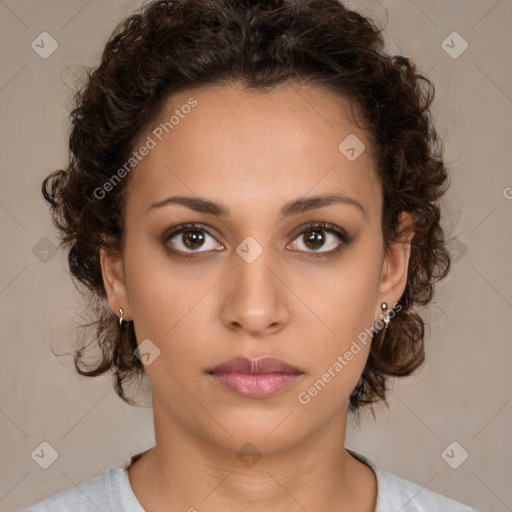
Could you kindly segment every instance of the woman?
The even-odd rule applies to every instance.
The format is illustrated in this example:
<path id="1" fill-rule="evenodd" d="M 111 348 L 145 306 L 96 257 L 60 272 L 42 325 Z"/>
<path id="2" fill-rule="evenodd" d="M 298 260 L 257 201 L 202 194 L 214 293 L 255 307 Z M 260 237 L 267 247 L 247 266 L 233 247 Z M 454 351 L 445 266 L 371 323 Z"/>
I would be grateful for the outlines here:
<path id="1" fill-rule="evenodd" d="M 80 374 L 94 376 L 111 370 L 117 395 L 133 404 L 123 385 L 135 377 L 146 377 L 151 385 L 156 441 L 154 448 L 132 457 L 125 468 L 109 468 L 106 474 L 41 502 L 28 510 L 219 511 L 467 511 L 472 509 L 377 468 L 368 458 L 344 448 L 347 416 L 386 398 L 387 379 L 411 374 L 424 360 L 424 323 L 413 307 L 431 302 L 435 282 L 446 276 L 450 266 L 437 200 L 446 192 L 447 172 L 430 115 L 433 87 L 407 58 L 385 54 L 381 34 L 372 22 L 334 0 L 272 1 L 178 0 L 153 2 L 120 24 L 107 44 L 101 62 L 75 100 L 69 167 L 47 177 L 42 187 L 64 244 L 69 248 L 69 268 L 95 300 L 101 357 L 92 369 L 83 363 L 84 347 L 76 352 L 75 363 Z"/>

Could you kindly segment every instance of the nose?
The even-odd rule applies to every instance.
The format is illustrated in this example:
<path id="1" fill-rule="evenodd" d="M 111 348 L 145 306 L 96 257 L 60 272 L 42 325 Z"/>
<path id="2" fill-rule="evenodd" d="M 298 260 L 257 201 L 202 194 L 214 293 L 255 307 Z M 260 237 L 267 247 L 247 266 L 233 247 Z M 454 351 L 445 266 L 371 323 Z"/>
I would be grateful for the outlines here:
<path id="1" fill-rule="evenodd" d="M 282 329 L 288 321 L 289 313 L 287 302 L 290 292 L 286 285 L 286 278 L 282 268 L 272 261 L 270 250 L 264 250 L 251 264 L 237 254 L 233 256 L 234 269 L 229 273 L 229 277 L 221 293 L 223 302 L 221 313 L 221 318 L 224 324 L 231 330 L 244 330 L 252 336 L 262 336 L 270 334 L 274 334 Z"/>

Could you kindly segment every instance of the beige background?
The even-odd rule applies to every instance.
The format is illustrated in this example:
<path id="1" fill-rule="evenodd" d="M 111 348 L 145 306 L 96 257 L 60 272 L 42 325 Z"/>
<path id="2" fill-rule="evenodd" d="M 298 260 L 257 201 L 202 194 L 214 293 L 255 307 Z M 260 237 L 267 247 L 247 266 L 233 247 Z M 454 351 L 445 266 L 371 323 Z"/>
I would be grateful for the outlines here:
<path id="1" fill-rule="evenodd" d="M 427 363 L 417 375 L 393 385 L 389 411 L 379 407 L 376 424 L 368 414 L 360 426 L 351 423 L 346 446 L 366 455 L 384 469 L 483 511 L 512 511 L 512 491 L 510 483 L 512 393 L 510 363 L 512 359 L 512 312 L 511 233 L 512 199 L 511 145 L 512 121 L 511 45 L 512 1 L 367 0 L 348 4 L 387 25 L 386 34 L 390 51 L 412 57 L 436 86 L 435 118 L 440 135 L 444 137 L 452 184 L 445 203 L 446 227 L 451 230 L 454 265 L 449 277 L 440 284 L 430 315 L 432 322 L 427 341 Z M 1 229 L 0 311 L 2 339 L 0 365 L 1 392 L 0 405 L 0 510 L 17 511 L 48 496 L 101 474 L 110 466 L 122 466 L 130 455 L 153 445 L 151 408 L 130 408 L 115 395 L 108 377 L 88 379 L 71 372 L 71 357 L 56 358 L 49 349 L 71 346 L 80 302 L 70 278 L 63 253 L 48 253 L 44 263 L 41 248 L 57 242 L 40 190 L 41 180 L 51 171 L 66 164 L 68 123 L 67 112 L 75 72 L 83 65 L 96 65 L 107 37 L 117 22 L 140 4 L 134 0 L 45 0 L 6 0 L 0 4 L 1 75 L 0 79 L 1 137 L 0 225 Z M 58 49 L 45 60 L 31 48 L 31 43 L 44 30 L 58 42 Z M 58 459 L 45 471 L 30 456 L 44 440 L 58 452 Z M 458 469 L 452 469 L 440 455 L 455 440 L 470 454 Z M 470 44 L 464 54 L 452 59 L 441 44 L 455 30 Z M 454 449 L 454 458 L 460 457 L 461 448 Z M 451 44 L 458 51 L 461 40 Z"/>

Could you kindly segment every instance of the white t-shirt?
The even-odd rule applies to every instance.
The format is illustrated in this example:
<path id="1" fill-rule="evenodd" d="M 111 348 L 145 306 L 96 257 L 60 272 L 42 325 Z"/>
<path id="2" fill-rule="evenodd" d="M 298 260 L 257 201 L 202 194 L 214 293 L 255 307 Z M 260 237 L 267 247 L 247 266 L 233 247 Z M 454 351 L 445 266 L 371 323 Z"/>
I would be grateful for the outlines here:
<path id="1" fill-rule="evenodd" d="M 48 498 L 28 508 L 26 512 L 145 512 L 132 490 L 126 470 L 144 451 L 131 457 L 129 462 L 124 468 L 110 467 L 103 476 L 92 479 L 74 488 L 62 492 Z M 367 458 L 351 450 L 347 450 L 355 457 L 370 467 L 375 473 L 378 487 L 376 512 L 479 512 L 474 509 L 457 502 L 390 473 L 380 470 Z"/>

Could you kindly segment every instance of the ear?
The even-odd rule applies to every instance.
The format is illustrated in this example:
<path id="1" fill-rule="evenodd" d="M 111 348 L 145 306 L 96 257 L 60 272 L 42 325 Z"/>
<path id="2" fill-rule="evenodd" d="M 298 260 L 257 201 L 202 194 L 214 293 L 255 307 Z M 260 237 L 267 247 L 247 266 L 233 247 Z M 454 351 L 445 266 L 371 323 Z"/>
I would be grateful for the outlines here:
<path id="1" fill-rule="evenodd" d="M 123 319 L 129 322 L 132 318 L 127 295 L 122 257 L 121 253 L 110 252 L 102 246 L 100 249 L 100 259 L 103 281 L 107 296 L 107 301 L 110 308 L 116 315 L 120 317 L 119 309 L 123 309 Z"/>
<path id="2" fill-rule="evenodd" d="M 384 315 L 380 305 L 385 301 L 388 305 L 388 312 L 399 301 L 405 289 L 407 282 L 411 243 L 414 233 L 411 228 L 411 215 L 407 212 L 402 211 L 399 217 L 399 230 L 405 229 L 403 236 L 389 247 L 383 262 L 379 290 L 378 301 L 376 305 L 376 321 Z"/>

